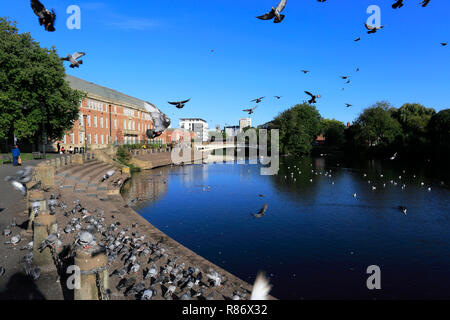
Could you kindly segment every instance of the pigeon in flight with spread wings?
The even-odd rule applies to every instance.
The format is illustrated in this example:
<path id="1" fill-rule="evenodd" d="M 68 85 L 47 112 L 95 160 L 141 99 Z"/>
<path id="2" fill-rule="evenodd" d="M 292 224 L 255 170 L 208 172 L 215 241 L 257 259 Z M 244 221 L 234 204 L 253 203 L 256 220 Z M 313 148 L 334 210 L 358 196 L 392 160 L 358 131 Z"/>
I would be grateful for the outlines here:
<path id="1" fill-rule="evenodd" d="M 254 102 L 258 104 L 259 103 L 263 100 L 262 99 L 266 98 L 265 97 L 261 97 L 253 100 L 250 101 L 253 102 Z"/>
<path id="2" fill-rule="evenodd" d="M 65 57 L 60 59 L 64 61 L 68 61 L 71 63 L 70 68 L 79 68 L 80 65 L 83 64 L 83 60 L 77 60 L 84 56 L 87 55 L 83 52 L 76 52 L 71 55 L 69 54 Z"/>
<path id="3" fill-rule="evenodd" d="M 307 102 L 310 104 L 314 104 L 316 103 L 316 99 L 321 97 L 320 93 L 319 95 L 314 95 L 311 93 L 307 91 L 304 92 L 312 98 Z"/>
<path id="4" fill-rule="evenodd" d="M 274 23 L 278 23 L 282 22 L 285 17 L 285 15 L 281 14 L 285 7 L 287 2 L 287 0 L 281 0 L 276 8 L 273 8 L 272 6 L 272 10 L 270 12 L 256 18 L 263 20 L 269 20 L 274 19 Z"/>
<path id="5" fill-rule="evenodd" d="M 383 27 L 384 29 L 384 26 L 380 26 L 378 27 L 369 25 L 366 23 L 365 22 L 365 26 L 368 31 L 367 33 L 370 34 L 376 33 L 377 31 L 382 29 Z"/>
<path id="6" fill-rule="evenodd" d="M 243 112 L 248 112 L 249 115 L 254 113 L 254 111 L 257 107 L 256 105 L 254 108 L 246 109 L 243 110 Z"/>
<path id="7" fill-rule="evenodd" d="M 422 5 L 422 7 L 426 7 L 429 3 L 431 0 L 425 0 L 419 3 L 420 4 Z"/>
<path id="8" fill-rule="evenodd" d="M 175 102 L 167 102 L 170 104 L 175 106 L 179 109 L 182 109 L 185 105 L 187 103 L 191 100 L 189 99 L 187 99 L 187 100 Z"/>
<path id="9" fill-rule="evenodd" d="M 49 32 L 53 32 L 55 31 L 54 24 L 56 19 L 56 15 L 53 9 L 51 11 L 45 8 L 45 6 L 38 0 L 31 0 L 31 7 L 34 13 L 38 16 L 40 25 L 44 25 L 45 26 L 45 30 Z"/>
<path id="10" fill-rule="evenodd" d="M 403 1 L 405 0 L 396 0 L 396 1 L 392 6 L 393 9 L 396 9 L 400 8 L 404 6 Z"/>

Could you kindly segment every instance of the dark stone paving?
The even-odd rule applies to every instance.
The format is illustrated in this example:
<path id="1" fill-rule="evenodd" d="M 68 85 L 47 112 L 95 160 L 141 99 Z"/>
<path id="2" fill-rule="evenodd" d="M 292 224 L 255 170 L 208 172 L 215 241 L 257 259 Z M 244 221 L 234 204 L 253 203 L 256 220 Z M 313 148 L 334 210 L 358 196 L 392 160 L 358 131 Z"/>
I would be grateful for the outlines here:
<path id="1" fill-rule="evenodd" d="M 0 300 L 10 299 L 19 300 L 45 300 L 43 299 L 57 300 L 62 299 L 62 293 L 59 285 L 53 286 L 59 280 L 54 272 L 42 272 L 40 277 L 36 282 L 27 277 L 23 268 L 23 264 L 19 261 L 28 252 L 19 250 L 32 240 L 32 235 L 25 232 L 28 218 L 25 213 L 26 205 L 24 198 L 19 192 L 15 191 L 9 183 L 4 181 L 5 177 L 9 175 L 14 175 L 18 170 L 22 169 L 26 166 L 35 166 L 43 160 L 32 160 L 24 162 L 22 166 L 13 167 L 11 163 L 0 166 L 0 234 L 1 238 L 0 245 L 0 266 L 5 267 L 5 273 L 0 278 Z M 10 225 L 15 218 L 17 226 L 12 229 L 12 235 L 21 234 L 21 240 L 15 247 L 10 244 L 4 244 L 10 239 L 1 234 L 6 226 Z M 48 290 L 50 285 L 53 290 Z M 57 287 L 56 291 L 53 287 Z"/>

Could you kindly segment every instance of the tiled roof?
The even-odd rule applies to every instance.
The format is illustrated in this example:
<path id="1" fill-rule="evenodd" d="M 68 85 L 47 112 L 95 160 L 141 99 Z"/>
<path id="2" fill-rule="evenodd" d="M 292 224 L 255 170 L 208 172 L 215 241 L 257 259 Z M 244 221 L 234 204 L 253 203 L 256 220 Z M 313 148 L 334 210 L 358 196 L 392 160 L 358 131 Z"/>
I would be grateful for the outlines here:
<path id="1" fill-rule="evenodd" d="M 142 110 L 147 111 L 145 107 L 145 103 L 148 103 L 153 106 L 153 104 L 127 95 L 112 89 L 101 86 L 91 82 L 86 81 L 76 77 L 70 75 L 66 75 L 66 79 L 69 83 L 72 89 L 78 90 L 98 96 L 110 101 L 114 101 L 118 103 L 122 103 L 126 105 L 130 105 Z"/>

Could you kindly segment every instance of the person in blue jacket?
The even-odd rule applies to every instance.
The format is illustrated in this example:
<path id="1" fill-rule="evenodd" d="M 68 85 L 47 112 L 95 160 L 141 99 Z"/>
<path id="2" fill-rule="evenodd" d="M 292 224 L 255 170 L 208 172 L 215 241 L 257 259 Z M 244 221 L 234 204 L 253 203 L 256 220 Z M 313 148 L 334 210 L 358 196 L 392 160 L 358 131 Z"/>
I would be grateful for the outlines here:
<path id="1" fill-rule="evenodd" d="M 12 148 L 11 152 L 13 157 L 13 166 L 21 165 L 18 163 L 18 159 L 20 155 L 20 151 L 17 145 L 16 145 Z"/>

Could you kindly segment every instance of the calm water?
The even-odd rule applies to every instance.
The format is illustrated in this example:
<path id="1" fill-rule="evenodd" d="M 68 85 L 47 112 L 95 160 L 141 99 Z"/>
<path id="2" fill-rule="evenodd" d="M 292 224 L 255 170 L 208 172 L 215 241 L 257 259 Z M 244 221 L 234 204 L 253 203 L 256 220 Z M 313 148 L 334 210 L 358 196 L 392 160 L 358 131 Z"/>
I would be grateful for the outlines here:
<path id="1" fill-rule="evenodd" d="M 273 285 L 272 294 L 281 299 L 397 299 L 450 298 L 450 193 L 447 180 L 429 163 L 413 169 L 390 162 L 345 163 L 321 158 L 283 158 L 279 174 L 275 176 L 260 176 L 258 165 L 216 164 L 161 168 L 137 174 L 125 188 L 124 197 L 130 199 L 137 197 L 146 198 L 134 208 L 156 227 L 197 253 L 252 284 L 258 271 L 263 270 L 268 274 Z M 366 286 L 368 265 L 378 265 L 381 269 L 381 290 L 369 291 Z M 252 217 L 266 202 L 269 206 L 265 217 L 258 219 Z M 408 207 L 407 216 L 397 209 L 400 204 Z"/>

